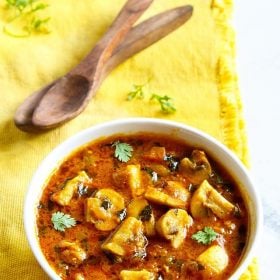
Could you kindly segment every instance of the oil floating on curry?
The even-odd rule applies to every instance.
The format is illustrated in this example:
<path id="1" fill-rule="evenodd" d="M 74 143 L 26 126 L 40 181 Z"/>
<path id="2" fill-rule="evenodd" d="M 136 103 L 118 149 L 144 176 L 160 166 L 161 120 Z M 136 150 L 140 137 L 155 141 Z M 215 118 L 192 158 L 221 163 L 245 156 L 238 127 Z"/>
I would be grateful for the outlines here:
<path id="1" fill-rule="evenodd" d="M 84 280 L 89 279 L 153 280 L 194 279 L 228 279 L 235 269 L 242 255 L 248 233 L 248 216 L 245 204 L 237 185 L 230 175 L 205 152 L 197 147 L 191 147 L 182 141 L 171 137 L 146 133 L 129 135 L 117 135 L 100 139 L 80 148 L 68 157 L 53 174 L 47 183 L 38 206 L 37 224 L 40 246 L 48 262 L 62 279 Z"/>

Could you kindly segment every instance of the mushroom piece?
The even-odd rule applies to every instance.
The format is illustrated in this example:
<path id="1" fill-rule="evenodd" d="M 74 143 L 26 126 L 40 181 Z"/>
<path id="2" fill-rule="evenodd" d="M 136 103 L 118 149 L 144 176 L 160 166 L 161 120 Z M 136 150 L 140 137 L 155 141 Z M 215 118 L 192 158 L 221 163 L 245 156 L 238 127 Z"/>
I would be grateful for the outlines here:
<path id="1" fill-rule="evenodd" d="M 170 169 L 165 166 L 161 164 L 160 164 L 152 163 L 154 164 L 150 164 L 149 167 L 150 168 L 160 176 L 162 177 L 170 175 L 171 172 Z"/>
<path id="2" fill-rule="evenodd" d="M 77 191 L 79 184 L 90 183 L 91 181 L 91 179 L 90 179 L 85 171 L 81 171 L 77 176 L 72 179 L 67 181 L 63 189 L 54 193 L 51 198 L 52 200 L 62 206 L 70 205 L 69 204 L 70 202 L 73 197 L 75 192 L 77 192 Z"/>
<path id="3" fill-rule="evenodd" d="M 139 164 L 135 164 L 137 165 L 128 165 L 123 168 L 120 168 L 117 172 L 113 174 L 113 178 L 116 186 L 119 187 L 129 187 L 132 195 L 133 197 L 137 197 L 142 195 L 144 193 L 145 189 L 142 184 L 141 172 L 141 168 Z"/>
<path id="4" fill-rule="evenodd" d="M 153 280 L 155 279 L 155 275 L 154 274 L 150 272 L 145 269 L 141 270 L 122 270 L 120 273 L 120 279 L 123 280 Z"/>
<path id="5" fill-rule="evenodd" d="M 206 156 L 204 151 L 197 150 L 193 150 L 193 151 L 190 158 L 184 158 L 180 161 L 179 168 L 179 172 L 181 173 L 188 178 L 188 179 L 192 184 L 196 185 L 200 184 L 203 180 L 208 179 L 212 171 L 210 164 Z"/>
<path id="6" fill-rule="evenodd" d="M 156 228 L 159 234 L 166 239 L 171 241 L 171 243 L 172 247 L 176 249 L 177 248 L 182 244 L 184 240 L 187 235 L 187 229 L 191 226 L 193 221 L 192 219 L 185 210 L 179 209 L 171 209 L 166 213 L 158 220 L 156 224 Z"/>
<path id="7" fill-rule="evenodd" d="M 95 197 L 87 198 L 85 202 L 85 217 L 87 222 L 93 223 L 98 230 L 104 231 L 108 231 L 113 229 L 120 223 L 120 219 L 118 215 L 119 212 L 124 209 L 125 206 L 124 199 L 119 193 L 111 189 L 104 188 L 97 191 Z"/>
<path id="8" fill-rule="evenodd" d="M 137 257 L 142 258 L 146 256 L 146 252 L 147 240 L 143 232 L 143 226 L 141 221 L 133 217 L 129 217 L 124 220 L 120 226 L 113 234 L 109 236 L 101 246 L 101 249 L 106 252 L 122 259 L 124 257 Z"/>
<path id="9" fill-rule="evenodd" d="M 194 193 L 191 199 L 190 206 L 191 213 L 194 218 L 202 218 L 208 216 L 208 208 L 217 216 L 222 219 L 224 219 L 231 215 L 235 211 L 235 206 L 226 199 L 215 189 L 209 184 L 207 180 L 204 180 L 198 188 Z"/>
<path id="10" fill-rule="evenodd" d="M 197 261 L 205 268 L 201 271 L 204 278 L 205 279 L 209 279 L 209 277 L 217 276 L 218 275 L 223 272 L 223 270 L 227 267 L 228 263 L 228 256 L 224 248 L 221 247 L 217 245 L 213 245 L 207 249 L 202 253 L 198 256 Z"/>
<path id="11" fill-rule="evenodd" d="M 76 275 L 75 273 L 74 279 L 77 280 L 85 280 L 85 279 L 82 273 L 77 273 Z"/>
<path id="12" fill-rule="evenodd" d="M 155 218 L 152 209 L 151 205 L 149 205 L 148 201 L 142 198 L 136 198 L 131 201 L 127 208 L 127 215 L 130 217 L 134 217 L 141 220 L 143 224 L 144 228 L 144 232 L 147 236 L 151 236 L 155 235 Z"/>
<path id="13" fill-rule="evenodd" d="M 188 201 L 190 197 L 190 195 L 189 191 L 185 188 L 181 182 L 173 181 L 167 181 L 165 186 L 162 188 L 148 187 L 147 190 L 144 195 L 146 199 L 152 202 L 157 204 L 164 205 L 172 207 L 181 208 L 185 209 Z"/>
<path id="14" fill-rule="evenodd" d="M 65 240 L 61 240 L 57 245 L 58 250 L 59 249 L 60 258 L 65 262 L 68 264 L 74 265 L 78 265 L 82 263 L 86 258 L 87 256 L 85 251 L 75 242 L 70 242 Z"/>
<path id="15" fill-rule="evenodd" d="M 143 154 L 143 157 L 144 159 L 156 162 L 163 162 L 166 155 L 166 152 L 165 147 L 154 146 L 148 151 Z"/>

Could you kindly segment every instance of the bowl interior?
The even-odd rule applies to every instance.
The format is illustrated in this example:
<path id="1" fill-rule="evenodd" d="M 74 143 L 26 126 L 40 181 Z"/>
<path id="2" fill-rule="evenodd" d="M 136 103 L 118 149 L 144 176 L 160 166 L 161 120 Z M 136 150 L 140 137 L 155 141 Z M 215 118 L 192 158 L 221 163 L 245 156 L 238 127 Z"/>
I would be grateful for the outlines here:
<path id="1" fill-rule="evenodd" d="M 249 239 L 242 259 L 237 269 L 230 279 L 237 279 L 247 267 L 254 253 L 262 222 L 261 204 L 252 182 L 247 171 L 237 157 L 224 146 L 216 140 L 208 135 L 198 130 L 179 123 L 153 119 L 146 119 L 141 118 L 137 119 L 130 119 L 114 121 L 96 126 L 83 131 L 65 141 L 51 152 L 40 165 L 33 177 L 25 200 L 24 219 L 25 229 L 29 243 L 34 254 L 41 266 L 52 279 L 61 279 L 48 264 L 44 256 L 41 252 L 37 236 L 36 223 L 36 208 L 44 187 L 52 173 L 69 154 L 79 147 L 98 138 L 121 133 L 130 134 L 138 132 L 149 132 L 170 135 L 183 140 L 190 145 L 204 149 L 210 156 L 224 167 L 239 185 L 242 194 L 248 207 L 250 228 Z"/>

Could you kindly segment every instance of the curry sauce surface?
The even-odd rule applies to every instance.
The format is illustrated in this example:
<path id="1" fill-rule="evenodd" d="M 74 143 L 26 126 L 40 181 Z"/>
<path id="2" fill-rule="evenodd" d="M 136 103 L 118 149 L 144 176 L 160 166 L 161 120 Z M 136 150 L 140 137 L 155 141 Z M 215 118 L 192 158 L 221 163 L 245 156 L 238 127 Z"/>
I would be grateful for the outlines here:
<path id="1" fill-rule="evenodd" d="M 146 270 L 153 273 L 155 279 L 228 279 L 235 269 L 242 255 L 247 238 L 248 226 L 247 211 L 237 185 L 226 171 L 206 154 L 212 169 L 208 182 L 225 198 L 239 210 L 226 219 L 221 219 L 209 211 L 209 216 L 202 218 L 193 218 L 193 223 L 187 230 L 187 234 L 179 248 L 174 248 L 170 242 L 156 232 L 154 236 L 148 237 L 144 256 L 136 257 L 129 255 L 119 259 L 100 248 L 104 242 L 110 238 L 120 225 L 110 231 L 102 231 L 97 229 L 94 224 L 85 220 L 85 202 L 88 198 L 93 197 L 98 190 L 108 188 L 115 190 L 124 198 L 125 209 L 133 199 L 131 191 L 126 183 L 115 179 L 114 175 L 129 165 L 141 165 L 141 184 L 145 187 L 164 188 L 167 181 L 176 181 L 181 183 L 192 196 L 199 186 L 192 183 L 178 168 L 182 159 L 191 156 L 192 151 L 198 147 L 191 147 L 183 142 L 171 137 L 160 135 L 143 133 L 130 135 L 117 135 L 95 141 L 83 147 L 72 154 L 64 161 L 50 179 L 44 190 L 38 206 L 37 226 L 39 239 L 41 248 L 48 262 L 63 279 L 80 279 L 79 275 L 87 279 L 120 279 L 121 270 Z M 224 248 L 228 257 L 228 263 L 223 272 L 217 275 L 203 275 L 204 267 L 197 262 L 197 257 L 212 245 L 218 245 Z M 61 206 L 52 199 L 53 195 L 63 189 L 67 181 L 73 179 L 80 171 L 85 171 L 91 181 L 84 184 L 84 193 L 75 192 L 69 205 Z M 78 264 L 67 263 L 61 256 L 61 251 L 57 244 L 64 240 L 77 243 L 86 254 L 86 258 Z M 63 231 L 55 230 L 51 220 L 52 214 L 58 211 L 69 214 L 77 221 L 76 225 Z M 203 245 L 192 239 L 192 235 L 205 227 L 210 227 L 218 233 L 218 237 L 211 244 Z M 133 146 L 132 158 L 127 162 L 121 162 L 114 155 L 115 148 L 111 145 L 117 141 Z M 153 160 L 148 155 L 153 147 L 164 147 L 167 154 L 178 161 L 176 168 L 172 168 L 168 160 Z M 172 207 L 148 201 L 152 209 L 156 222 Z M 151 171 L 155 165 L 161 165 L 169 172 L 163 176 L 157 176 L 157 180 L 152 180 Z M 190 201 L 187 201 L 185 209 L 191 217 Z"/>

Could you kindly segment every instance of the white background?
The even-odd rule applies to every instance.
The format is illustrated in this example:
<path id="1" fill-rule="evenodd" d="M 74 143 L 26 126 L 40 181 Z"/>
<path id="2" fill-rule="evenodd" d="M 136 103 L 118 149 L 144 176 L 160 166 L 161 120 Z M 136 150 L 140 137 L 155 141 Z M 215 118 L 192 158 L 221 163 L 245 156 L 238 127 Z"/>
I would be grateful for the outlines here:
<path id="1" fill-rule="evenodd" d="M 264 210 L 264 230 L 259 250 L 259 257 L 261 269 L 261 279 L 275 280 L 280 279 L 280 131 L 279 127 L 280 117 L 280 0 L 235 0 L 235 6 L 234 23 L 236 27 L 237 35 L 237 61 L 241 92 L 243 100 L 249 140 L 249 146 L 251 157 L 252 173 L 261 196 Z"/>

